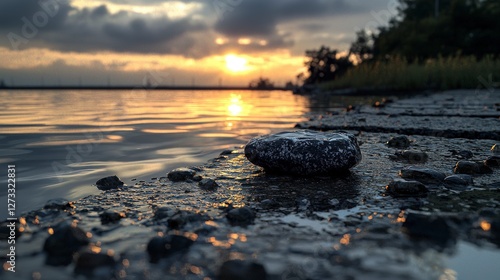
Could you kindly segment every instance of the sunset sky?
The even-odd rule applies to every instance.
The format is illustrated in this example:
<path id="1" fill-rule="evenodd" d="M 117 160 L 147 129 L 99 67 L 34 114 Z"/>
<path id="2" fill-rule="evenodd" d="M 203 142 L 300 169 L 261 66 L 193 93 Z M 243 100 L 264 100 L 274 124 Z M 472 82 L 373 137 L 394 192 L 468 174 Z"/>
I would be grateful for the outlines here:
<path id="1" fill-rule="evenodd" d="M 325 45 L 345 51 L 355 37 L 355 32 L 360 29 L 373 27 L 387 22 L 387 15 L 394 14 L 396 0 L 162 0 L 43 0 L 39 2 L 31 0 L 1 0 L 0 8 L 0 80 L 16 85 L 108 85 L 142 84 L 146 76 L 153 85 L 219 85 L 247 85 L 249 81 L 263 75 L 281 85 L 303 71 L 304 51 Z"/>

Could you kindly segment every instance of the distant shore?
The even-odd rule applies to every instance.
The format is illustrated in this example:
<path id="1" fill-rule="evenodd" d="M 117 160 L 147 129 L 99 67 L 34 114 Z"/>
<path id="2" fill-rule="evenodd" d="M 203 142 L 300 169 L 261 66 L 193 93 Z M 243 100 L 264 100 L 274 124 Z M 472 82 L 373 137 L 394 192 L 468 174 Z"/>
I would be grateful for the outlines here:
<path id="1" fill-rule="evenodd" d="M 278 90 L 282 91 L 291 90 L 284 87 L 263 88 L 243 86 L 135 86 L 131 85 L 127 86 L 101 86 L 98 85 L 94 86 L 8 86 L 0 87 L 0 90 Z"/>

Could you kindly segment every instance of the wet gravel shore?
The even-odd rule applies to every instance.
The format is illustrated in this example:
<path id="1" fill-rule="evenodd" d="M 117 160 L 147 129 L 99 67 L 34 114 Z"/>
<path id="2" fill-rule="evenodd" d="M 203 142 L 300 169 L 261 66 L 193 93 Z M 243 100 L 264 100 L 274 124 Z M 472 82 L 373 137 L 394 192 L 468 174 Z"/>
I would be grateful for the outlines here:
<path id="1" fill-rule="evenodd" d="M 362 162 L 348 173 L 333 177 L 298 177 L 267 174 L 245 158 L 242 147 L 226 151 L 206 164 L 167 176 L 169 170 L 148 182 L 109 189 L 77 201 L 53 200 L 42 209 L 22 215 L 18 229 L 15 274 L 4 270 L 0 273 L 1 279 L 70 279 L 74 278 L 115 279 L 422 279 L 444 279 L 452 273 L 444 260 L 457 253 L 457 247 L 465 242 L 480 249 L 500 251 L 500 173 L 492 147 L 498 138 L 485 136 L 499 134 L 500 120 L 494 114 L 499 98 L 487 92 L 480 93 L 481 104 L 464 104 L 459 111 L 449 107 L 445 113 L 459 118 L 449 130 L 477 133 L 474 139 L 458 138 L 452 135 L 431 135 L 424 133 L 407 133 L 409 128 L 444 130 L 451 117 L 415 115 L 408 110 L 423 112 L 441 110 L 427 108 L 425 104 L 455 104 L 465 92 L 447 93 L 453 97 L 443 98 L 444 94 L 397 101 L 347 112 L 338 112 L 316 117 L 310 122 L 299 124 L 301 128 L 321 129 L 338 128 L 357 135 L 363 157 Z M 0 233 L 1 261 L 6 262 L 8 230 L 3 223 Z M 387 128 L 400 127 L 399 133 L 364 129 L 362 118 L 373 127 Z M 474 164 L 487 167 L 491 172 L 472 172 Z M 467 168 L 456 170 L 459 161 L 474 163 Z M 391 145 L 386 144 L 395 137 L 408 138 Z M 408 118 L 422 118 L 422 124 Z M 494 279 L 496 275 L 487 275 L 484 279 Z M 126 180 L 126 174 L 115 174 Z M 488 114 L 481 111 L 486 105 Z"/>

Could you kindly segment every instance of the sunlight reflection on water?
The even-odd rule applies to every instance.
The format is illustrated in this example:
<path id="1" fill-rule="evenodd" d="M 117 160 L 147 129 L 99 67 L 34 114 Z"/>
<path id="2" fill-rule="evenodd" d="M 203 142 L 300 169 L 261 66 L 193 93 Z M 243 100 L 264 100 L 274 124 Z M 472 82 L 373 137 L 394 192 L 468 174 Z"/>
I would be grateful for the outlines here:
<path id="1" fill-rule="evenodd" d="M 18 176 L 18 212 L 42 206 L 49 198 L 62 197 L 72 200 L 98 191 L 92 184 L 102 177 L 115 174 L 128 184 L 133 184 L 132 179 L 149 181 L 151 177 L 165 176 L 166 172 L 176 167 L 202 164 L 207 160 L 216 156 L 222 150 L 245 144 L 249 139 L 258 135 L 284 129 L 293 128 L 295 123 L 304 119 L 303 114 L 309 111 L 310 103 L 308 98 L 294 95 L 289 92 L 224 91 L 26 91 L 1 91 L 0 117 L 1 137 L 0 151 L 3 163 L 16 164 Z M 0 193 L 3 198 L 6 194 L 3 188 Z"/>

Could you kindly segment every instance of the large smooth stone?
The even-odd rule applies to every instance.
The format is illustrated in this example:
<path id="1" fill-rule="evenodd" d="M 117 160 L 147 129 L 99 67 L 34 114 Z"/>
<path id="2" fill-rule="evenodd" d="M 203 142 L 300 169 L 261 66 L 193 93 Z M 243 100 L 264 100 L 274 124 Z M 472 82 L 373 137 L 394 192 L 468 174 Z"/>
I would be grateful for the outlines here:
<path id="1" fill-rule="evenodd" d="M 361 152 L 356 139 L 353 135 L 346 133 L 307 131 L 301 131 L 285 132 L 253 138 L 245 147 L 245 155 L 249 161 L 256 165 L 263 167 L 267 171 L 293 175 L 308 175 L 331 174 L 348 170 L 358 164 L 362 158 Z"/>

